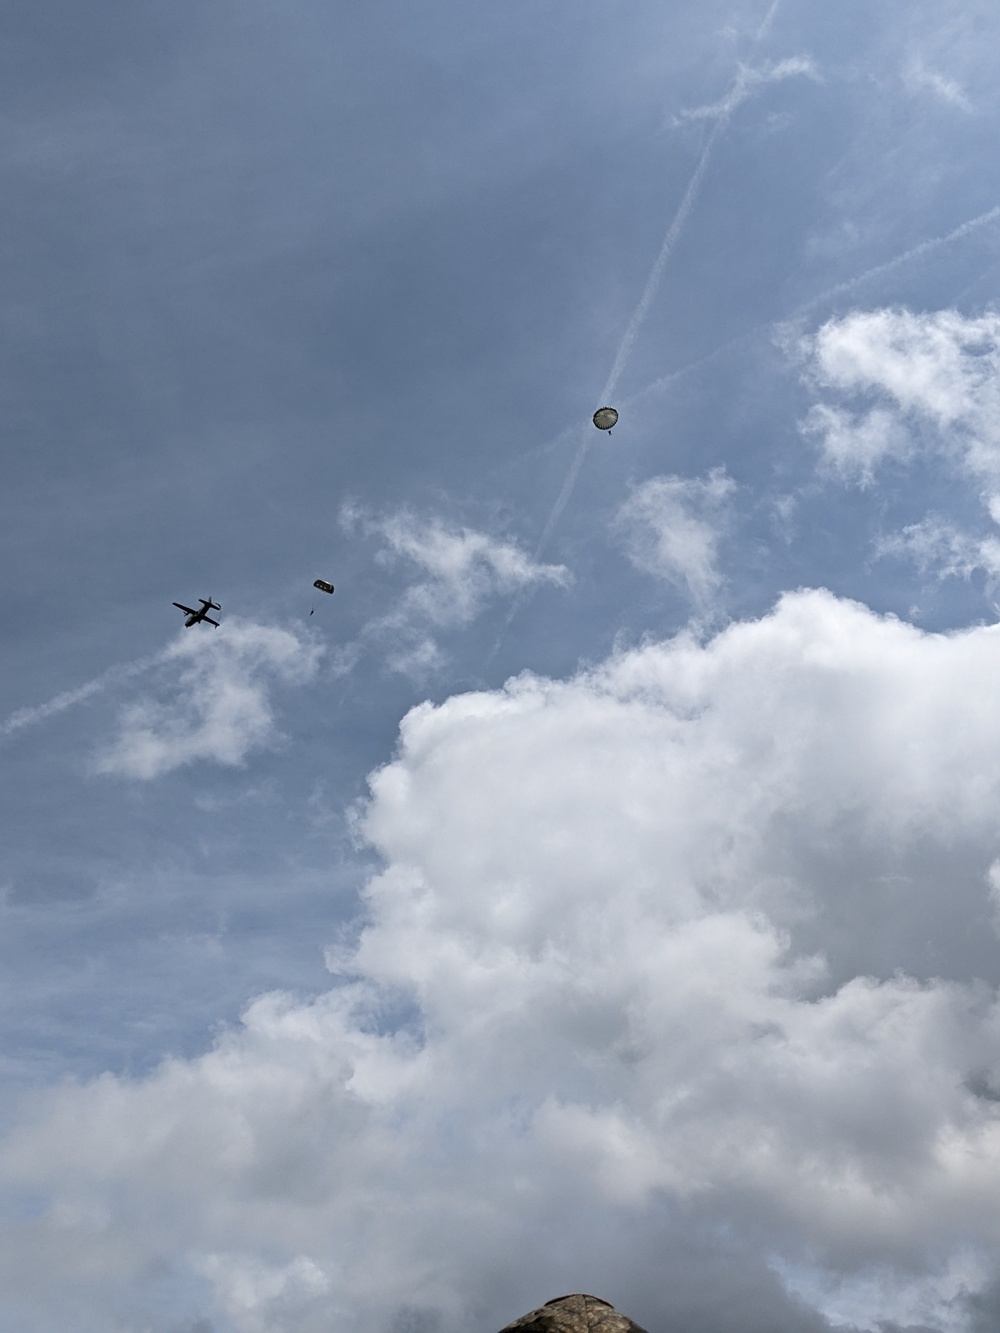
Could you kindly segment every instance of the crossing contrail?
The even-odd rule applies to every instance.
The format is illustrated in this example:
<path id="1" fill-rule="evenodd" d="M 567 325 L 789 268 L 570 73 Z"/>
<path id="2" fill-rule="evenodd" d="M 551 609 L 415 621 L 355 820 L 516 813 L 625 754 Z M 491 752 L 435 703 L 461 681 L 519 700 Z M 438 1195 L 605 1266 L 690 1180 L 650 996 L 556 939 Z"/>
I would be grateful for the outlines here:
<path id="1" fill-rule="evenodd" d="M 642 293 L 624 333 L 601 397 L 602 402 L 608 402 L 626 365 L 637 336 L 654 300 L 667 264 L 698 196 L 715 142 L 725 127 L 736 104 L 731 95 L 726 101 L 712 129 L 681 202 L 665 236 Z M 591 445 L 593 427 L 589 421 L 581 428 L 579 443 L 564 482 L 548 517 L 534 552 L 535 563 L 539 561 L 572 494 Z M 514 598 L 502 629 L 487 661 L 492 661 L 520 608 L 531 595 L 532 590 L 526 588 Z M 738 79 L 735 89 L 741 86 Z"/>
<path id="2" fill-rule="evenodd" d="M 611 369 L 602 391 L 601 402 L 607 403 L 615 389 L 626 366 L 637 337 L 655 299 L 666 267 L 699 195 L 715 144 L 728 125 L 734 111 L 749 95 L 753 85 L 811 70 L 809 62 L 793 58 L 763 72 L 741 67 L 729 92 L 719 104 L 690 114 L 691 119 L 711 115 L 714 123 L 681 201 L 667 231 L 639 299 L 622 337 Z M 581 430 L 577 448 L 562 486 L 550 512 L 535 549 L 534 558 L 536 562 L 541 558 L 574 490 L 592 443 L 593 429 L 589 422 Z M 532 590 L 526 589 L 515 597 L 488 661 L 492 661 L 520 608 L 531 595 Z M 780 0 L 774 0 L 754 39 L 758 43 L 767 32 L 778 10 Z"/>
<path id="3" fill-rule="evenodd" d="M 715 122 L 681 202 L 664 239 L 639 300 L 624 333 L 611 370 L 601 394 L 602 402 L 607 400 L 613 393 L 630 356 L 637 336 L 648 314 L 658 290 L 667 264 L 690 214 L 701 188 L 714 145 L 730 119 L 731 109 L 721 113 Z"/>
<path id="4" fill-rule="evenodd" d="M 609 375 L 602 391 L 602 402 L 607 404 L 624 371 L 638 335 L 654 301 L 666 267 L 699 194 L 715 143 L 725 130 L 735 109 L 749 96 L 752 85 L 793 74 L 813 72 L 809 61 L 796 58 L 783 62 L 763 72 L 742 67 L 728 95 L 714 107 L 690 113 L 690 118 L 713 115 L 715 121 L 684 195 L 662 243 L 646 283 L 621 340 Z M 631 397 L 633 402 L 678 380 L 762 332 L 773 332 L 820 306 L 902 266 L 957 241 L 1000 218 L 1000 204 L 940 236 L 931 238 L 890 259 L 815 295 L 784 318 L 753 327 L 691 363 L 657 379 Z M 534 560 L 540 560 L 574 490 L 593 441 L 593 433 L 589 423 L 580 430 L 579 443 L 562 486 L 535 547 Z M 531 597 L 533 589 L 526 589 L 515 598 L 488 660 L 492 660 L 522 605 Z M 767 35 L 782 1 L 774 0 L 754 37 L 758 43 Z"/>
<path id="5" fill-rule="evenodd" d="M 823 305 L 899 268 L 960 240 L 982 228 L 1000 220 L 1000 204 L 940 235 L 930 238 L 885 261 L 822 291 L 779 319 L 755 326 L 695 360 L 654 380 L 627 399 L 625 404 L 634 403 L 680 380 L 740 345 L 763 333 L 771 334 Z M 608 385 L 614 385 L 651 301 L 650 286 L 655 296 L 655 287 L 670 252 L 666 242 L 676 243 L 678 217 L 682 227 L 695 193 L 690 186 L 675 218 L 622 342 Z M 592 434 L 589 425 L 581 430 L 579 446 L 535 550 L 535 561 L 539 560 L 569 500 L 590 447 Z M 495 655 L 519 610 L 531 594 L 530 589 L 515 597 L 489 660 Z M 692 180 L 694 186 L 707 161 L 710 138 Z M 604 395 L 605 400 L 611 395 L 606 384 Z"/>
<path id="6" fill-rule="evenodd" d="M 613 393 L 624 370 L 638 334 L 651 308 L 668 262 L 698 196 L 714 145 L 729 119 L 731 111 L 723 111 L 715 122 L 681 202 L 667 232 L 638 302 L 623 335 L 612 367 L 601 394 L 601 402 L 606 403 Z M 551 510 L 535 550 L 536 562 L 544 551 L 574 489 L 592 442 L 593 428 L 589 420 L 581 430 L 579 444 L 561 489 Z M 516 601 L 508 621 L 508 627 L 519 605 Z"/>
<path id="7" fill-rule="evenodd" d="M 626 367 L 638 335 L 657 295 L 665 270 L 699 195 L 714 147 L 728 125 L 734 112 L 751 94 L 754 87 L 798 74 L 813 74 L 812 64 L 804 58 L 794 57 L 762 70 L 741 66 L 731 88 L 721 102 L 685 115 L 686 120 L 712 116 L 713 125 L 679 206 L 670 224 L 638 301 L 622 337 L 610 372 L 602 390 L 601 403 L 608 403 Z M 535 560 L 540 558 L 571 496 L 592 443 L 593 431 L 589 424 L 581 429 L 580 441 L 564 482 L 547 520 L 535 551 Z M 780 0 L 775 0 L 754 41 L 762 39 L 776 12 Z M 517 600 L 511 610 L 515 614 L 519 604 Z"/>

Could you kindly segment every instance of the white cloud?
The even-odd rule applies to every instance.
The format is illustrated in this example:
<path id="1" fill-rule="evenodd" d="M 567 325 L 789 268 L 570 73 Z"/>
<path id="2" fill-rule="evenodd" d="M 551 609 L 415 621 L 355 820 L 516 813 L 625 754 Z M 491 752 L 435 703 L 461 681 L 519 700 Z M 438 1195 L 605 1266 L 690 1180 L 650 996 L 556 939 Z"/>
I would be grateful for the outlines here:
<path id="1" fill-rule="evenodd" d="M 623 538 L 630 558 L 639 569 L 669 581 L 684 590 L 697 608 L 705 609 L 718 593 L 723 581 L 717 566 L 718 545 L 727 520 L 726 506 L 735 489 L 735 484 L 722 468 L 711 470 L 705 479 L 670 476 L 655 477 L 635 488 L 616 516 L 615 526 Z"/>
<path id="2" fill-rule="evenodd" d="M 159 659 L 166 679 L 159 695 L 128 704 L 121 710 L 117 739 L 96 758 L 97 772 L 150 780 L 199 759 L 227 765 L 241 765 L 250 751 L 275 742 L 277 734 L 270 696 L 274 684 L 299 685 L 314 677 L 322 650 L 314 643 L 283 629 L 230 619 L 217 630 L 197 634 L 185 631 Z"/>
<path id="3" fill-rule="evenodd" d="M 784 1268 L 781 1273 L 791 1288 L 811 1304 L 821 1304 L 838 1329 L 852 1330 L 867 1323 L 873 1309 L 881 1310 L 883 1322 L 878 1333 L 920 1333 L 940 1329 L 945 1333 L 970 1333 L 968 1293 L 980 1290 L 988 1279 L 989 1265 L 972 1252 L 958 1251 L 935 1273 L 915 1273 L 907 1277 L 884 1267 L 874 1266 L 847 1279 L 831 1280 L 830 1275 L 801 1274 Z"/>
<path id="4" fill-rule="evenodd" d="M 996 1268 L 1000 1179 L 1000 1005 L 966 950 L 990 915 L 989 868 L 1000 859 L 1000 694 L 996 689 L 1000 630 L 982 627 L 938 637 L 817 591 L 787 597 L 763 620 L 733 625 L 704 646 L 688 636 L 631 651 L 564 683 L 523 675 L 503 689 L 416 707 L 403 721 L 398 755 L 375 775 L 361 828 L 385 863 L 367 887 L 364 929 L 330 953 L 339 984 L 310 1003 L 264 996 L 198 1060 L 171 1059 L 144 1079 L 110 1077 L 40 1093 L 0 1148 L 0 1179 L 32 1204 L 23 1221 L 4 1221 L 0 1281 L 33 1314 L 24 1327 L 49 1332 L 68 1308 L 78 1330 L 140 1326 L 110 1319 L 126 1291 L 133 1310 L 146 1309 L 165 1270 L 209 1287 L 197 1311 L 236 1333 L 492 1328 L 560 1289 L 641 1290 L 650 1326 L 666 1325 L 679 1299 L 704 1311 L 701 1327 L 732 1333 L 746 1326 L 725 1255 L 685 1276 L 680 1259 L 692 1236 L 730 1237 L 746 1264 L 780 1262 L 817 1301 L 878 1269 L 862 1327 L 892 1316 L 919 1274 L 922 1316 L 932 1330 L 955 1323 L 955 1255 L 977 1254 L 984 1275 Z M 759 1325 L 815 1333 L 823 1323 L 773 1289 Z M 809 939 L 816 921 L 830 945 L 823 959 Z"/>
<path id="5" fill-rule="evenodd" d="M 308 1256 L 300 1255 L 280 1267 L 241 1255 L 210 1254 L 202 1261 L 201 1271 L 214 1285 L 222 1308 L 233 1313 L 236 1324 L 249 1333 L 277 1333 L 289 1323 L 301 1326 L 316 1319 L 317 1309 L 331 1285 L 325 1274 Z M 325 1318 L 328 1311 L 318 1310 L 319 1319 Z"/>
<path id="6" fill-rule="evenodd" d="M 906 310 L 880 310 L 831 320 L 802 345 L 809 359 L 808 378 L 816 385 L 839 396 L 841 402 L 815 404 L 801 425 L 805 434 L 817 439 L 828 468 L 869 487 L 887 459 L 906 464 L 919 455 L 940 457 L 949 467 L 972 477 L 993 522 L 1000 520 L 1000 316 L 990 314 L 970 320 L 951 310 L 919 315 Z M 965 531 L 931 514 L 924 519 L 880 540 L 876 554 L 910 558 L 923 573 L 968 578 L 977 569 L 984 569 L 992 586 L 1000 572 L 1000 543 L 995 536 Z"/>
<path id="7" fill-rule="evenodd" d="M 940 579 L 958 577 L 968 580 L 977 569 L 986 571 L 992 586 L 1000 576 L 1000 541 L 995 537 L 979 538 L 959 529 L 945 520 L 933 515 L 879 540 L 875 553 L 881 556 L 894 556 L 911 560 L 923 574 L 930 572 Z"/>
<path id="8" fill-rule="evenodd" d="M 803 425 L 808 434 L 818 437 L 826 462 L 837 470 L 869 482 L 878 466 L 888 457 L 905 459 L 921 451 L 939 454 L 971 475 L 984 490 L 986 502 L 1000 495 L 1000 314 L 968 319 L 952 309 L 922 314 L 903 309 L 885 309 L 872 312 L 857 312 L 830 321 L 800 346 L 809 360 L 808 378 L 820 389 L 836 394 L 842 402 L 815 406 Z"/>
<path id="9" fill-rule="evenodd" d="M 386 566 L 402 565 L 418 574 L 389 613 L 370 623 L 365 634 L 386 639 L 393 644 L 386 659 L 392 668 L 419 677 L 436 668 L 445 659 L 436 634 L 470 624 L 491 600 L 542 584 L 565 587 L 571 579 L 565 566 L 538 563 L 512 542 L 505 542 L 464 526 L 451 526 L 438 518 L 422 519 L 405 509 L 386 515 L 374 515 L 349 504 L 342 511 L 342 522 L 349 530 L 358 527 L 382 543 L 376 559 Z"/>
<path id="10" fill-rule="evenodd" d="M 802 425 L 805 434 L 820 440 L 826 461 L 832 470 L 848 478 L 853 477 L 864 487 L 872 485 L 879 465 L 888 458 L 906 459 L 914 453 L 914 441 L 892 412 L 876 408 L 859 417 L 848 412 L 825 404 L 818 404 L 812 408 Z"/>

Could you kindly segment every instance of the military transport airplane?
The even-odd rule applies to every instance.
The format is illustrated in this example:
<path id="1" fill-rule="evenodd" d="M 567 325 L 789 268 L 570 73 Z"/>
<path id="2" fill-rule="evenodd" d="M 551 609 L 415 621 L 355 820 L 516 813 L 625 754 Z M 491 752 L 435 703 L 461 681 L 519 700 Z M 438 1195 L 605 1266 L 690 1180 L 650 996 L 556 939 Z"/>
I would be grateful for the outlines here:
<path id="1" fill-rule="evenodd" d="M 207 613 L 209 609 L 221 610 L 221 606 L 210 599 L 199 599 L 201 604 L 198 611 L 177 602 L 172 604 L 186 613 L 185 627 L 189 627 L 202 622 L 206 622 L 218 628 L 219 622 L 211 618 Z"/>

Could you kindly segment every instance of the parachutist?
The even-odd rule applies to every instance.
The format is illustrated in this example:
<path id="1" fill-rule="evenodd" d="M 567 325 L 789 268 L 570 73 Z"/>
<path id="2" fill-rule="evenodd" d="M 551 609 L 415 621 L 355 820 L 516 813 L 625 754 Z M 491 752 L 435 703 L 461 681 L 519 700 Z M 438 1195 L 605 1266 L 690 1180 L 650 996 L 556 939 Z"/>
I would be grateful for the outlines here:
<path id="1" fill-rule="evenodd" d="M 335 590 L 333 583 L 322 579 L 315 579 L 313 585 L 314 588 L 328 594 L 333 594 Z M 313 605 L 310 611 L 310 617 L 315 613 L 315 605 Z"/>

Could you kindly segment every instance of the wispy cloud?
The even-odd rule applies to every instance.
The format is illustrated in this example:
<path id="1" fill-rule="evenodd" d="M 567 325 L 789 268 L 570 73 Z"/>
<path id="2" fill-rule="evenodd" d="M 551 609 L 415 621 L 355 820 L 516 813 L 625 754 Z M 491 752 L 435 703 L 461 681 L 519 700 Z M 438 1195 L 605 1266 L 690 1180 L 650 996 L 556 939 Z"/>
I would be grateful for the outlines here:
<path id="1" fill-rule="evenodd" d="M 721 468 L 712 470 L 706 478 L 655 477 L 636 487 L 616 515 L 615 526 L 633 563 L 640 569 L 675 584 L 686 593 L 697 610 L 706 611 L 724 582 L 717 566 L 718 545 L 727 523 L 727 504 L 735 489 L 735 483 Z"/>
<path id="2" fill-rule="evenodd" d="M 442 664 L 445 654 L 437 638 L 441 632 L 469 625 L 493 599 L 542 585 L 566 587 L 571 574 L 563 565 L 541 564 L 514 543 L 465 526 L 451 525 L 438 517 L 422 518 L 408 509 L 378 515 L 355 505 L 344 506 L 340 521 L 349 530 L 360 530 L 380 543 L 375 559 L 386 567 L 400 567 L 417 575 L 388 612 L 368 623 L 363 635 L 387 641 L 387 661 L 392 669 L 420 677 Z"/>
<path id="3" fill-rule="evenodd" d="M 875 554 L 882 557 L 893 557 L 911 561 L 922 574 L 931 574 L 940 580 L 956 577 L 968 580 L 976 570 L 986 571 L 991 589 L 995 587 L 1000 574 L 1000 539 L 993 535 L 983 537 L 961 529 L 936 515 L 930 515 L 919 522 L 906 526 L 898 532 L 885 535 L 876 543 Z"/>
<path id="4" fill-rule="evenodd" d="M 904 86 L 912 93 L 928 93 L 937 100 L 949 106 L 968 113 L 973 111 L 972 105 L 959 84 L 954 80 L 926 66 L 921 58 L 917 57 L 906 66 L 903 76 Z"/>
<path id="5" fill-rule="evenodd" d="M 828 468 L 844 477 L 854 479 L 864 488 L 873 486 L 877 467 L 888 458 L 904 459 L 915 453 L 916 445 L 913 438 L 893 412 L 876 407 L 860 417 L 846 410 L 826 404 L 818 404 L 813 407 L 801 424 L 803 435 L 818 441 Z"/>
<path id="6" fill-rule="evenodd" d="M 301 685 L 314 677 L 322 650 L 315 642 L 282 629 L 230 619 L 214 632 L 181 637 L 159 657 L 160 676 L 146 696 L 121 708 L 117 738 L 95 758 L 96 772 L 145 780 L 157 778 L 183 765 L 202 760 L 233 766 L 241 764 L 252 750 L 274 743 L 278 736 L 270 694 L 275 685 Z"/>

